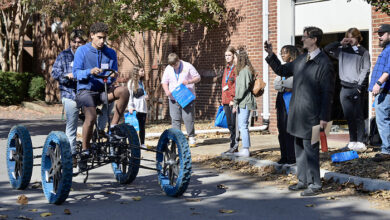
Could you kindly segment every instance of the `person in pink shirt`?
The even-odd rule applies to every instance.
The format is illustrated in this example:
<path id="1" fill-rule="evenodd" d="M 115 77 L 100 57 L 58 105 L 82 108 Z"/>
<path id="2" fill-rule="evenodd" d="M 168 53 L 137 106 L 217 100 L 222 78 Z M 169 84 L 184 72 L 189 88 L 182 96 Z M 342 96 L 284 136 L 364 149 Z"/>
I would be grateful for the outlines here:
<path id="1" fill-rule="evenodd" d="M 195 83 L 199 82 L 201 78 L 199 74 L 192 64 L 179 59 L 178 54 L 172 53 L 168 55 L 168 65 L 165 69 L 163 75 L 161 83 L 163 87 L 164 91 L 166 95 L 169 99 L 169 109 L 170 115 L 172 122 L 172 127 L 181 130 L 181 120 L 183 120 L 186 128 L 189 139 L 189 143 L 190 147 L 196 147 L 195 132 L 194 124 L 195 112 L 195 105 L 194 101 L 193 101 L 185 107 L 183 108 L 178 104 L 174 98 L 171 93 L 175 88 L 181 84 L 185 85 L 196 97 L 195 88 Z"/>

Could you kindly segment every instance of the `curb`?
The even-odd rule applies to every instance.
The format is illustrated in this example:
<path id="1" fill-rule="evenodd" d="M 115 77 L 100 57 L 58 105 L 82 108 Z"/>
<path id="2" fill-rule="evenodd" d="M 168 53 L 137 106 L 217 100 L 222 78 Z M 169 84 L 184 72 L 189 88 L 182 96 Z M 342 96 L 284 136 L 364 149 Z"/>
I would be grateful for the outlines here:
<path id="1" fill-rule="evenodd" d="M 37 104 L 30 102 L 22 102 L 22 106 L 28 109 L 40 112 L 46 114 L 48 114 L 49 113 L 47 109 L 44 107 L 38 104 Z"/>
<path id="2" fill-rule="evenodd" d="M 349 182 L 357 185 L 363 184 L 363 189 L 372 192 L 370 191 L 386 190 L 390 190 L 390 182 L 382 180 L 366 178 L 345 174 L 334 172 L 329 171 L 321 168 L 320 172 L 322 177 L 326 180 L 332 179 L 336 182 L 341 184 Z M 256 167 L 261 169 L 265 169 L 268 167 L 273 166 L 276 172 L 282 174 L 290 174 L 290 173 L 295 175 L 297 171 L 297 166 L 280 165 L 275 162 L 267 160 L 261 160 L 249 157 L 250 158 L 246 158 L 240 157 L 227 155 L 223 155 L 218 158 L 229 159 L 235 161 L 244 161 Z"/>

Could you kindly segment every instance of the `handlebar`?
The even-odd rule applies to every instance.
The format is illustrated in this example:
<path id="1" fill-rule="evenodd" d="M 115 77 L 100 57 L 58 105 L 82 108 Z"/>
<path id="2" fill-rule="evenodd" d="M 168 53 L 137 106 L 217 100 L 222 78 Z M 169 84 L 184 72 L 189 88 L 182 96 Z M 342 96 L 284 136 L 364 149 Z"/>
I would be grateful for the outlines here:
<path id="1" fill-rule="evenodd" d="M 107 75 L 94 75 L 94 77 L 102 79 L 108 79 L 108 77 L 109 77 L 113 74 L 117 73 L 116 70 L 112 69 L 102 69 L 102 72 L 108 71 L 111 73 Z"/>

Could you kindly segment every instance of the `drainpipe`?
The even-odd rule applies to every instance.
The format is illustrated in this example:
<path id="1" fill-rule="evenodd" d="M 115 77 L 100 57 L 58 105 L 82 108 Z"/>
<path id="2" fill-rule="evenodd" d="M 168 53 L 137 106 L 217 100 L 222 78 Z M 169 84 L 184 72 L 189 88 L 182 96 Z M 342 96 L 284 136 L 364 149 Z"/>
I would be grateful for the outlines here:
<path id="1" fill-rule="evenodd" d="M 268 129 L 270 113 L 269 112 L 269 76 L 268 65 L 266 61 L 264 60 L 265 58 L 268 54 L 263 50 L 263 79 L 265 83 L 266 81 L 266 85 L 263 96 L 263 110 L 261 116 L 262 114 L 263 120 L 263 124 L 260 128 L 262 129 L 260 130 L 266 130 Z M 263 24 L 262 30 L 263 34 L 263 42 L 268 40 L 268 36 L 269 32 L 268 27 L 268 22 L 269 24 L 268 17 L 269 13 L 268 8 L 268 0 L 263 0 L 262 3 L 263 8 L 262 12 Z"/>

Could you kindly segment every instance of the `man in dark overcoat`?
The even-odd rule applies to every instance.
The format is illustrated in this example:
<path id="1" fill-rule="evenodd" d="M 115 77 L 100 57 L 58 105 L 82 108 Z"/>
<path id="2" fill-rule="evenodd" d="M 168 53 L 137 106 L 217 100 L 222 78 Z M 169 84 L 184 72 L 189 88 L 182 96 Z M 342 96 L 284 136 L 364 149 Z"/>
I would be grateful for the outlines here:
<path id="1" fill-rule="evenodd" d="M 284 77 L 294 76 L 293 88 L 291 100 L 287 127 L 287 131 L 296 138 L 294 142 L 297 166 L 297 176 L 299 181 L 297 184 L 289 186 L 289 190 L 295 191 L 302 190 L 301 196 L 311 196 L 320 193 L 322 186 L 320 175 L 319 152 L 319 141 L 311 145 L 312 127 L 319 124 L 321 128 L 325 129 L 328 121 L 330 121 L 335 78 L 333 70 L 333 66 L 327 55 L 319 48 L 323 33 L 321 29 L 316 27 L 305 27 L 302 38 L 303 46 L 308 52 L 303 54 L 291 63 L 282 64 L 272 50 L 272 45 L 265 42 L 263 47 L 268 54 L 266 60 L 276 74 Z"/>

